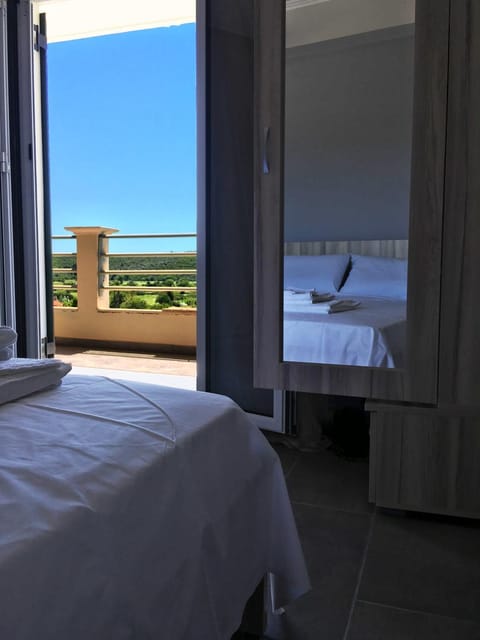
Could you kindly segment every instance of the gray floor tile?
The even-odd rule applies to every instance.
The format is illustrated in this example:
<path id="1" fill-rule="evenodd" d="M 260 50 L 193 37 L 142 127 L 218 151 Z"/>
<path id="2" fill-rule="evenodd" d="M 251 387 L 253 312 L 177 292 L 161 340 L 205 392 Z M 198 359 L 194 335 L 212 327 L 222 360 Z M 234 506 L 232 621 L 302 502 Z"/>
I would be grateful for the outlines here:
<path id="1" fill-rule="evenodd" d="M 284 615 L 276 619 L 276 624 L 271 625 L 267 634 L 270 637 L 289 640 L 316 640 L 323 638 L 330 640 L 341 640 L 344 633 L 363 555 L 370 523 L 370 516 L 366 514 L 353 514 L 324 510 L 314 507 L 299 505 L 293 505 L 300 537 L 305 554 L 312 584 L 312 591 L 290 605 Z"/>
<path id="2" fill-rule="evenodd" d="M 350 461 L 339 457 L 329 450 L 312 453 L 301 453 L 298 461 L 287 479 L 291 501 L 358 513 L 370 513 L 374 509 L 368 502 L 368 462 L 363 460 Z"/>
<path id="3" fill-rule="evenodd" d="M 457 618 L 480 621 L 480 530 L 476 527 L 463 526 L 440 521 L 407 517 L 402 518 L 377 514 L 358 596 L 360 600 L 385 604 L 405 609 L 421 611 Z"/>
<path id="4" fill-rule="evenodd" d="M 357 602 L 354 612 L 350 629 L 347 640 L 480 640 L 480 623 L 417 612 L 401 610 L 362 602 Z"/>
<path id="5" fill-rule="evenodd" d="M 295 450 L 287 447 L 281 444 L 274 444 L 273 447 L 276 452 L 280 458 L 285 476 L 288 477 L 294 465 L 302 454 Z"/>

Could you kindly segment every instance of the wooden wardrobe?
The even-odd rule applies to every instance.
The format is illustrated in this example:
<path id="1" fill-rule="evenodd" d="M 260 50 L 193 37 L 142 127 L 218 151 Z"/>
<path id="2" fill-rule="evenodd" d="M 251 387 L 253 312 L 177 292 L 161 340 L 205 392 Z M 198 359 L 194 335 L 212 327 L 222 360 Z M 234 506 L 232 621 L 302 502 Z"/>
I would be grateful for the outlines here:
<path id="1" fill-rule="evenodd" d="M 480 269 L 480 180 L 480 122 L 478 116 L 480 112 L 480 7 L 473 0 L 450 0 L 448 83 L 445 166 L 440 303 L 437 365 L 438 369 L 437 396 L 433 406 L 372 402 L 366 404 L 371 413 L 371 470 L 370 497 L 377 505 L 480 518 L 480 301 L 478 297 Z M 426 360 L 422 367 L 432 366 Z"/>
<path id="2" fill-rule="evenodd" d="M 409 231 L 407 329 L 407 364 L 402 370 L 289 362 L 282 360 L 282 298 L 284 231 L 283 207 L 284 173 L 285 5 L 277 0 L 259 0 L 255 5 L 255 288 L 254 341 L 256 386 L 364 398 L 371 417 L 370 498 L 373 503 L 386 507 L 480 518 L 480 298 L 477 293 L 480 289 L 480 102 L 480 7 L 475 0 L 415 0 L 415 71 Z"/>

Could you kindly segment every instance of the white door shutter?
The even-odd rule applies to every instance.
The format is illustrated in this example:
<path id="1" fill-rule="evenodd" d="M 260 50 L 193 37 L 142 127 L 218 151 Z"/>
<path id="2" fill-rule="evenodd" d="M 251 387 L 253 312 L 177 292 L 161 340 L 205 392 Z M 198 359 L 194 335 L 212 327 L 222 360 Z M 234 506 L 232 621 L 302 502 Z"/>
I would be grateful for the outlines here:
<path id="1" fill-rule="evenodd" d="M 41 62 L 40 49 L 43 44 L 39 26 L 38 7 L 30 0 L 21 0 L 18 4 L 18 60 L 20 155 L 22 219 L 23 225 L 23 274 L 16 274 L 22 277 L 22 285 L 25 301 L 25 355 L 29 357 L 41 357 L 47 355 L 47 301 L 45 257 L 46 245 L 51 243 L 45 236 L 44 163 L 42 144 L 42 135 Z"/>
<path id="2" fill-rule="evenodd" d="M 13 263 L 12 201 L 11 194 L 9 121 L 8 78 L 7 16 L 6 0 L 0 0 L 0 324 L 15 328 L 15 309 Z"/>

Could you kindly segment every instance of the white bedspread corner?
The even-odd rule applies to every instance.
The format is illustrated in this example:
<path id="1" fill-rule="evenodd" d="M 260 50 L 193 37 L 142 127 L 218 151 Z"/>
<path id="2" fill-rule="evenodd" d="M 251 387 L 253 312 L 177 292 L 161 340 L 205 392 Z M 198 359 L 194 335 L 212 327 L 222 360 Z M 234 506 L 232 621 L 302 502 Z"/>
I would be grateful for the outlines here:
<path id="1" fill-rule="evenodd" d="M 257 429 L 232 400 L 211 394 L 91 377 L 67 377 L 60 387 L 0 407 L 0 637 L 21 640 L 90 640 L 148 638 L 228 640 L 238 626 L 245 602 L 262 576 L 271 570 L 277 577 L 276 603 L 279 607 L 309 589 L 308 577 L 278 456 Z"/>

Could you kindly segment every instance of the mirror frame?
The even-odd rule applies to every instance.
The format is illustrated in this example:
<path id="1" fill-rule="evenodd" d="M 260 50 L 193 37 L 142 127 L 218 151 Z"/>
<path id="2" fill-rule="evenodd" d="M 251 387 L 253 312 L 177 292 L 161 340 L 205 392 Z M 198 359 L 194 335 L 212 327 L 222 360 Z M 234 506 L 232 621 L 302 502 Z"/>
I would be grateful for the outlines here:
<path id="1" fill-rule="evenodd" d="M 284 179 L 285 3 L 278 0 L 255 0 L 254 104 L 255 120 L 254 143 L 255 190 L 254 237 L 254 385 L 259 387 L 432 404 L 437 402 L 439 322 L 445 163 L 450 0 L 416 0 L 415 15 L 415 67 L 409 232 L 407 324 L 407 368 L 400 370 L 337 365 L 289 362 L 282 360 L 283 327 Z"/>

